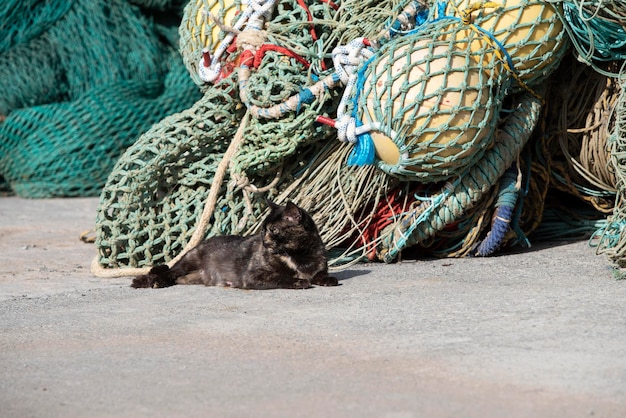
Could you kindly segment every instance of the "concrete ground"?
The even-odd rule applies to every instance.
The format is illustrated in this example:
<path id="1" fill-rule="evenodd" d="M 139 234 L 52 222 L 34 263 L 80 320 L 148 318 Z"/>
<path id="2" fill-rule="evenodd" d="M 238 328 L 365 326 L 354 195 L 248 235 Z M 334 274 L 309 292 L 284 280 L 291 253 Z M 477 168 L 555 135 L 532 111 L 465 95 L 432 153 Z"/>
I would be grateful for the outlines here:
<path id="1" fill-rule="evenodd" d="M 97 199 L 27 200 L 3 196 L 0 203 L 0 417 L 527 417 L 620 417 L 626 410 L 626 281 L 615 281 L 608 261 L 583 242 L 561 242 L 533 247 L 528 251 L 498 257 L 408 262 L 393 265 L 363 264 L 339 273 L 341 287 L 300 290 L 247 291 L 184 285 L 165 289 L 131 289 L 129 278 L 105 279 L 94 277 L 88 269 L 96 248 L 78 240 L 80 233 L 93 227 Z"/>

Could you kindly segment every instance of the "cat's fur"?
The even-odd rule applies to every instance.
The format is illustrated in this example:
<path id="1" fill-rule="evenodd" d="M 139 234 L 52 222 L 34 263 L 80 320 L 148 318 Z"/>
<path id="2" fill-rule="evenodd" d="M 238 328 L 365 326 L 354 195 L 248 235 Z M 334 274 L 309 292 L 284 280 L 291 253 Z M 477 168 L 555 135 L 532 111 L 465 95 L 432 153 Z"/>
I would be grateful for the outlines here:
<path id="1" fill-rule="evenodd" d="M 179 284 L 203 284 L 209 286 L 222 286 L 249 289 L 294 288 L 309 288 L 313 284 L 325 286 L 333 286 L 338 284 L 337 279 L 328 275 L 326 251 L 314 221 L 306 211 L 290 202 L 283 206 L 278 206 L 269 201 L 271 212 L 264 221 L 258 234 L 245 237 L 232 235 L 216 236 L 208 239 L 191 250 L 169 269 L 167 265 L 154 266 L 148 274 L 136 277 L 131 286 L 136 288 L 145 287 L 161 288 Z"/>

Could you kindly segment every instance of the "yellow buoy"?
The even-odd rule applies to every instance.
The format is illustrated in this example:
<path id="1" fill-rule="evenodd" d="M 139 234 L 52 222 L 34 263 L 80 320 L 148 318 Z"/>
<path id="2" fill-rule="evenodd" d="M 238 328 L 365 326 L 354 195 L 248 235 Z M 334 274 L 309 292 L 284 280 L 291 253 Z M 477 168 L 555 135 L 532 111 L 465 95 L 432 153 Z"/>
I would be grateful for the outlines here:
<path id="1" fill-rule="evenodd" d="M 378 159 L 389 165 L 398 165 L 410 171 L 429 171 L 423 167 L 435 165 L 444 166 L 451 156 L 460 161 L 472 151 L 474 145 L 479 147 L 490 134 L 490 123 L 485 123 L 485 119 L 494 115 L 486 110 L 490 100 L 489 74 L 478 66 L 468 66 L 468 51 L 445 42 L 439 42 L 428 39 L 419 39 L 384 53 L 365 81 L 366 94 L 361 119 L 365 124 L 375 123 L 382 128 L 371 132 Z M 389 136 L 395 131 L 396 138 Z M 458 163 L 451 160 L 448 165 Z"/>
<path id="2" fill-rule="evenodd" d="M 447 10 L 448 14 L 462 18 L 464 11 L 469 11 L 477 5 L 483 5 L 470 13 L 470 22 L 479 27 L 500 43 L 511 58 L 514 68 L 519 74 L 521 80 L 526 81 L 533 77 L 553 60 L 567 44 L 567 40 L 563 32 L 564 28 L 558 12 L 559 4 L 536 0 L 496 0 L 488 2 L 478 2 L 474 0 L 450 0 Z M 468 39 L 470 28 L 456 33 L 457 40 Z M 471 50 L 483 47 L 484 42 L 472 42 Z"/>
<path id="3" fill-rule="evenodd" d="M 214 49 L 217 45 L 220 39 L 220 34 L 221 28 L 210 16 L 215 17 L 220 22 L 228 26 L 232 26 L 235 17 L 241 10 L 241 2 L 233 0 L 198 0 L 192 13 L 195 12 L 195 19 L 191 19 L 188 23 L 188 28 L 193 38 L 199 38 L 199 44 L 204 48 Z M 192 21 L 195 25 L 191 25 Z"/>

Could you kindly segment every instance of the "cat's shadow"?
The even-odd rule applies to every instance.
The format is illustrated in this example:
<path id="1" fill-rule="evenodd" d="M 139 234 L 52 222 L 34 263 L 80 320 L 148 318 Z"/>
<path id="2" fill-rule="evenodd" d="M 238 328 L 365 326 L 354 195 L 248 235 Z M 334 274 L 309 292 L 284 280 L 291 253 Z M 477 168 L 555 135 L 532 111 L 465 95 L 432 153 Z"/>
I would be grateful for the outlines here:
<path id="1" fill-rule="evenodd" d="M 343 271 L 330 272 L 330 275 L 336 278 L 341 285 L 342 281 L 351 279 L 360 276 L 365 275 L 370 273 L 370 270 L 341 270 Z"/>

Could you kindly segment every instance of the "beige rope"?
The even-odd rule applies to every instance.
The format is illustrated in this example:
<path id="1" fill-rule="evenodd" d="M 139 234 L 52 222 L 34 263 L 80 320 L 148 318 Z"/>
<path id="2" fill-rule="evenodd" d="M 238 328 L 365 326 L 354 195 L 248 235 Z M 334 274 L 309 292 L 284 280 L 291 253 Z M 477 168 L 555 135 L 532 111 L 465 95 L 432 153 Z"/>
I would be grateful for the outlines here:
<path id="1" fill-rule="evenodd" d="M 243 135 L 249 119 L 249 112 L 246 112 L 232 141 L 222 158 L 217 168 L 206 203 L 197 226 L 190 240 L 179 255 L 166 264 L 171 267 L 190 250 L 200 243 L 203 239 L 208 225 L 216 206 L 218 195 L 229 167 L 230 161 L 237 151 L 243 140 Z M 96 276 L 106 278 L 111 278 L 142 275 L 148 273 L 151 267 L 137 268 L 122 268 L 108 269 L 101 266 L 98 261 L 97 255 L 91 263 L 91 272 Z"/>

